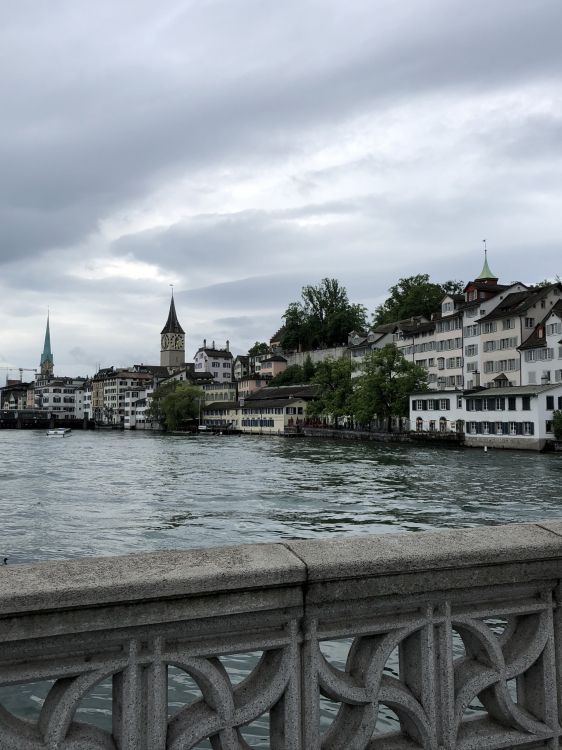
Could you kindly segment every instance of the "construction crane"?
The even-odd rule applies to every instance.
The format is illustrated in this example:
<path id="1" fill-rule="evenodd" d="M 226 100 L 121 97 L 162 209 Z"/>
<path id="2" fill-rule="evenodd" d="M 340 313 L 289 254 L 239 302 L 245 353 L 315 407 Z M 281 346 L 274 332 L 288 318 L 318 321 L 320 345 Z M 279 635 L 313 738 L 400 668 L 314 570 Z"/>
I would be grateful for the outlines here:
<path id="1" fill-rule="evenodd" d="M 20 375 L 20 382 L 24 381 L 23 380 L 23 372 L 28 371 L 32 372 L 36 374 L 37 372 L 37 368 L 26 368 L 18 367 L 20 368 L 1 366 L 0 370 L 7 370 L 6 378 L 8 381 L 8 375 L 10 371 L 15 371 L 15 370 L 19 371 Z"/>

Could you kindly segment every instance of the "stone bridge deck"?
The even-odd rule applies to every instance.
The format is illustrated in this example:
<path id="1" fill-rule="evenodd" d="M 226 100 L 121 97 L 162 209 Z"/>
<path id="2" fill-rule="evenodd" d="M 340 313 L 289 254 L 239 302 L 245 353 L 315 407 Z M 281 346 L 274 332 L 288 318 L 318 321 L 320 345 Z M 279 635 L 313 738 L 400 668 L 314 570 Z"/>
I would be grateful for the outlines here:
<path id="1" fill-rule="evenodd" d="M 43 680 L 54 680 L 37 724 L 25 723 L 0 706 L 0 749 L 5 750 L 180 750 L 210 746 L 216 750 L 248 750 L 243 728 L 267 714 L 271 750 L 479 750 L 560 748 L 562 632 L 559 607 L 562 570 L 562 521 L 426 533 L 352 537 L 79 560 L 0 568 L 0 685 L 7 686 Z M 105 732 L 76 720 L 76 711 L 89 690 L 108 677 L 112 680 L 112 731 Z M 201 698 L 168 717 L 168 667 L 183 669 L 199 686 Z M 259 652 L 262 656 L 245 681 L 233 683 L 218 656 Z M 345 668 L 336 668 L 321 649 L 324 641 L 352 640 Z M 399 719 L 394 734 L 380 734 L 376 728 L 379 706 L 388 706 Z M 330 728 L 320 731 L 320 703 L 322 695 L 337 705 L 337 715 Z M 397 658 L 399 668 L 391 675 L 384 667 Z"/>

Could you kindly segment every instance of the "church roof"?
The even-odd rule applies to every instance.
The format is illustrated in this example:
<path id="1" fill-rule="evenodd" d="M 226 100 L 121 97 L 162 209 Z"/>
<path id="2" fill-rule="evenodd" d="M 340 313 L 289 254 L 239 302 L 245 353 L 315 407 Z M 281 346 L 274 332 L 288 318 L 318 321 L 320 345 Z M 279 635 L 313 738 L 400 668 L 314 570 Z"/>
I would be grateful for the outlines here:
<path id="1" fill-rule="evenodd" d="M 164 327 L 161 332 L 161 334 L 172 333 L 180 334 L 184 334 L 184 331 L 178 321 L 176 312 L 175 307 L 174 299 L 172 295 L 169 313 L 167 321 Z"/>
<path id="2" fill-rule="evenodd" d="M 41 355 L 40 363 L 42 365 L 46 362 L 52 363 L 53 359 L 52 353 L 51 351 L 50 334 L 49 315 L 47 320 L 43 351 Z"/>
<path id="3" fill-rule="evenodd" d="M 485 253 L 485 257 L 484 264 L 480 275 L 475 279 L 478 280 L 492 279 L 497 281 L 498 277 L 493 274 L 489 266 L 487 258 L 487 253 Z"/>

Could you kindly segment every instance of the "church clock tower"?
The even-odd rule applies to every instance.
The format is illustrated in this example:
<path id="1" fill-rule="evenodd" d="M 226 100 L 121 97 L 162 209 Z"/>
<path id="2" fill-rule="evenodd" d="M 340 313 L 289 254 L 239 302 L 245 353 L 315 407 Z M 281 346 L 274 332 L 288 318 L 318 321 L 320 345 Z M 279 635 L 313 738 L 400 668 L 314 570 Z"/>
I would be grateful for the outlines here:
<path id="1" fill-rule="evenodd" d="M 172 293 L 168 319 L 161 333 L 161 348 L 160 365 L 170 367 L 182 367 L 185 363 L 185 334 L 177 318 L 175 307 L 174 298 Z"/>

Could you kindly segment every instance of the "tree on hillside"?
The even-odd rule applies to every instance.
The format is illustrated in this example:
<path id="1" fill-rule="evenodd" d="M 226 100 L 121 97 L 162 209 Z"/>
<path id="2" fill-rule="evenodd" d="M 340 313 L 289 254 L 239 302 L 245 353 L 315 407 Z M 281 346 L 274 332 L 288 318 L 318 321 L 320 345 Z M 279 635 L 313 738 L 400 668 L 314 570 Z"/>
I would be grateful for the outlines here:
<path id="1" fill-rule="evenodd" d="M 290 303 L 283 316 L 285 322 L 281 342 L 282 347 L 287 350 L 294 349 L 304 350 L 346 343 L 348 334 L 353 330 L 363 330 L 366 326 L 366 310 L 362 305 L 350 303 L 345 287 L 342 287 L 336 279 L 325 278 L 316 286 L 308 285 L 302 288 L 301 301 Z"/>
<path id="2" fill-rule="evenodd" d="M 439 309 L 441 301 L 446 294 L 461 294 L 465 285 L 462 281 L 450 280 L 441 284 L 432 282 L 428 274 L 419 274 L 414 276 L 399 279 L 398 283 L 389 288 L 389 296 L 384 303 L 377 307 L 373 316 L 373 326 L 384 324 L 416 316 L 423 316 L 430 318 L 431 314 Z"/>
<path id="3" fill-rule="evenodd" d="M 412 392 L 423 390 L 427 385 L 426 370 L 411 362 L 407 361 L 398 349 L 391 343 L 381 349 L 368 353 L 362 362 L 363 373 L 357 380 L 353 398 L 355 415 L 360 423 L 367 424 L 376 417 L 386 421 L 388 431 L 392 432 L 392 417 L 407 417 L 409 412 L 409 397 Z"/>
<path id="4" fill-rule="evenodd" d="M 537 289 L 552 286 L 553 284 L 557 284 L 562 283 L 562 278 L 557 274 L 553 280 L 545 279 L 534 284 L 531 288 Z"/>
<path id="5" fill-rule="evenodd" d="M 307 407 L 307 413 L 314 415 L 331 416 L 337 429 L 339 418 L 352 415 L 352 396 L 353 388 L 351 375 L 355 365 L 347 358 L 327 359 L 316 364 L 316 371 L 312 380 L 319 388 L 317 396 Z"/>
<path id="6" fill-rule="evenodd" d="M 260 342 L 256 341 L 254 345 L 248 350 L 248 355 L 252 357 L 257 355 L 268 354 L 270 351 L 268 344 L 264 342 Z"/>
<path id="7" fill-rule="evenodd" d="M 316 369 L 316 368 L 309 354 L 308 353 L 302 367 L 304 382 L 309 382 L 313 379 Z"/>
<path id="8" fill-rule="evenodd" d="M 154 391 L 150 407 L 147 414 L 148 418 L 159 422 L 166 430 L 177 430 L 182 428 L 187 421 L 197 418 L 200 410 L 200 404 L 203 399 L 203 391 L 199 388 L 180 381 L 172 381 L 159 387 Z"/>
<path id="9" fill-rule="evenodd" d="M 268 384 L 272 386 L 292 385 L 306 383 L 302 367 L 299 365 L 291 365 L 270 380 Z"/>

